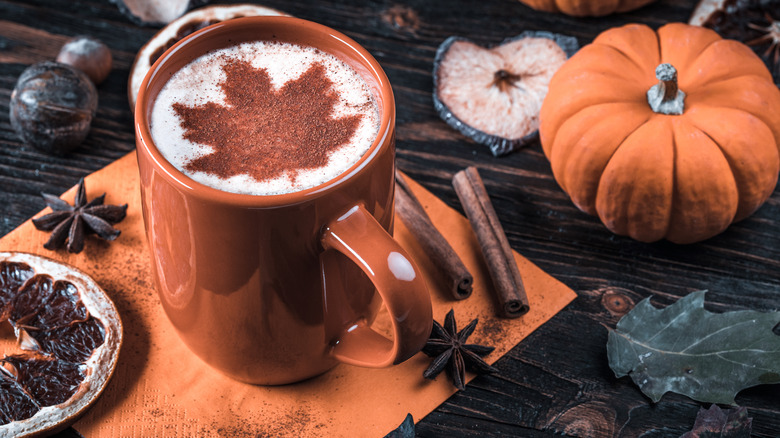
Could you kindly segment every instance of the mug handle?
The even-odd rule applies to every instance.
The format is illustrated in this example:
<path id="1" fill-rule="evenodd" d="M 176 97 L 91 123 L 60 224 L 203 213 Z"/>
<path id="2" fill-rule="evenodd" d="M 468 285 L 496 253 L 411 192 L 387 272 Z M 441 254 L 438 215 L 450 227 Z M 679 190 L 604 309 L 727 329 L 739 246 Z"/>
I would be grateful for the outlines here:
<path id="1" fill-rule="evenodd" d="M 321 242 L 325 250 L 320 257 L 323 276 L 326 334 L 333 340 L 330 354 L 338 361 L 359 366 L 378 368 L 400 363 L 417 353 L 426 343 L 432 328 L 432 310 L 430 298 L 425 282 L 411 258 L 366 209 L 361 205 L 356 205 L 340 217 L 330 222 L 324 229 Z M 344 284 L 338 275 L 328 275 L 338 272 L 338 264 L 343 264 L 343 259 L 331 249 L 344 255 L 364 271 L 375 286 L 391 316 L 393 339 L 389 339 L 370 328 L 368 322 L 353 313 L 349 306 L 348 290 L 351 285 Z"/>

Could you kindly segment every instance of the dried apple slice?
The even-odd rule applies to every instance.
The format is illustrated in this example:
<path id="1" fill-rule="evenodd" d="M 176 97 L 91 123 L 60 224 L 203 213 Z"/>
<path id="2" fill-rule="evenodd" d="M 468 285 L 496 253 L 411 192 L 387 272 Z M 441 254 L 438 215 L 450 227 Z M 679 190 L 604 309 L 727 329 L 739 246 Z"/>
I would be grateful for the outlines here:
<path id="1" fill-rule="evenodd" d="M 539 124 L 538 115 L 551 78 L 558 69 L 579 47 L 575 38 L 542 31 L 527 31 L 515 37 L 509 38 L 493 48 L 484 48 L 463 37 L 450 37 L 439 47 L 434 62 L 434 106 L 444 121 L 475 141 L 488 146 L 496 157 L 520 148 L 536 138 Z"/>
<path id="2" fill-rule="evenodd" d="M 287 16 L 288 14 L 274 9 L 258 5 L 248 4 L 238 4 L 234 5 L 216 5 L 195 9 L 191 11 L 165 26 L 146 43 L 138 52 L 131 68 L 128 84 L 128 98 L 132 109 L 134 109 L 137 96 L 142 81 L 154 62 L 169 48 L 188 35 L 207 26 L 231 19 L 249 16 L 260 16 L 264 15 L 277 16 Z"/>
<path id="3" fill-rule="evenodd" d="M 16 339 L 16 354 L 6 355 L 0 360 L 0 437 L 28 437 L 49 435 L 69 426 L 95 402 L 107 384 L 116 366 L 122 339 L 122 326 L 116 307 L 101 288 L 86 274 L 70 266 L 36 255 L 14 252 L 0 252 L 0 315 L 3 332 L 9 332 L 12 326 Z"/>

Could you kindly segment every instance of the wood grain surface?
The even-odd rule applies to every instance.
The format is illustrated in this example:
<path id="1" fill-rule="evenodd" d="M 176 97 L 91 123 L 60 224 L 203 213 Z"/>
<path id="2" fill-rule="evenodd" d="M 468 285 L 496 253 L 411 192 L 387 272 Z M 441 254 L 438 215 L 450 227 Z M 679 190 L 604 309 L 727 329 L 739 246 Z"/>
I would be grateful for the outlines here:
<path id="1" fill-rule="evenodd" d="M 669 21 L 687 21 L 695 5 L 695 0 L 662 0 L 634 12 L 601 18 L 576 18 L 533 11 L 515 0 L 306 1 L 302 0 L 267 0 L 262 4 L 342 30 L 367 48 L 381 63 L 393 84 L 398 110 L 397 154 L 399 167 L 450 205 L 461 209 L 450 183 L 453 173 L 470 165 L 478 166 L 512 247 L 576 291 L 580 297 L 496 363 L 499 374 L 480 377 L 417 424 L 417 434 L 422 437 L 549 436 L 604 437 L 677 437 L 692 427 L 698 408 L 710 406 L 671 393 L 653 405 L 628 378 L 617 379 L 608 367 L 606 349 L 607 331 L 633 303 L 652 295 L 655 305 L 666 305 L 694 290 L 709 289 L 707 307 L 715 312 L 744 309 L 777 310 L 780 304 L 780 190 L 755 214 L 708 241 L 683 247 L 665 242 L 645 244 L 611 234 L 598 220 L 579 211 L 558 187 L 538 143 L 503 158 L 494 158 L 485 146 L 475 144 L 447 126 L 434 112 L 431 98 L 433 57 L 439 44 L 450 35 L 463 35 L 488 46 L 527 30 L 548 30 L 575 36 L 584 45 L 605 29 L 630 22 L 643 22 L 655 28 Z M 61 193 L 80 179 L 134 149 L 133 122 L 126 95 L 127 78 L 135 53 L 157 30 L 134 25 L 109 1 L 52 0 L 0 1 L 0 235 L 7 233 L 46 206 L 39 192 Z M 115 69 L 100 87 L 99 110 L 84 145 L 64 156 L 49 156 L 19 142 L 7 117 L 10 94 L 20 73 L 31 63 L 54 58 L 65 39 L 85 33 L 103 40 L 113 51 Z M 755 437 L 780 437 L 780 385 L 766 385 L 741 391 L 736 403 L 749 409 Z"/>

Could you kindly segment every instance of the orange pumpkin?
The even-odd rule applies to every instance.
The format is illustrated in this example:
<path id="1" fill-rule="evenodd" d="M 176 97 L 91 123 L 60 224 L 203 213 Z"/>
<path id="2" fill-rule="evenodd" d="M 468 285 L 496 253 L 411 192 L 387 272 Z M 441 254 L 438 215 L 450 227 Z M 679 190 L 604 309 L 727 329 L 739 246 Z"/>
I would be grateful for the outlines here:
<path id="1" fill-rule="evenodd" d="M 630 25 L 606 31 L 572 57 L 554 74 L 540 113 L 540 139 L 556 180 L 579 209 L 598 216 L 611 231 L 647 242 L 665 239 L 681 244 L 703 240 L 722 232 L 733 222 L 750 216 L 774 190 L 780 169 L 780 92 L 762 61 L 744 44 L 720 38 L 713 30 L 673 22 L 655 31 L 644 25 Z"/>
<path id="2" fill-rule="evenodd" d="M 561 13 L 573 16 L 600 16 L 633 10 L 652 2 L 654 0 L 520 0 L 521 2 L 534 9 L 548 12 Z"/>

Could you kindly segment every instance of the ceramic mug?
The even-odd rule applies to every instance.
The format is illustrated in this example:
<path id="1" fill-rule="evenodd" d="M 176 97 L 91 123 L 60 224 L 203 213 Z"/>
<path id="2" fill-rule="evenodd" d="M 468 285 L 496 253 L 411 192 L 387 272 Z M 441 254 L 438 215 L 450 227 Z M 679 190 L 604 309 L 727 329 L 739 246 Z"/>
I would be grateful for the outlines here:
<path id="1" fill-rule="evenodd" d="M 236 379 L 257 384 L 285 384 L 321 374 L 340 362 L 369 367 L 384 367 L 404 361 L 420 350 L 431 332 L 432 318 L 430 298 L 419 269 L 391 235 L 393 222 L 395 104 L 389 80 L 375 59 L 352 39 L 323 25 L 289 17 L 246 17 L 219 23 L 190 35 L 169 49 L 152 67 L 141 85 L 135 110 L 136 137 L 144 221 L 156 288 L 167 316 L 190 349 L 210 365 Z M 194 181 L 165 160 L 150 137 L 149 121 L 154 100 L 170 76 L 192 60 L 212 50 L 256 40 L 280 41 L 313 46 L 338 57 L 361 74 L 374 94 L 380 110 L 380 129 L 372 145 L 359 161 L 339 176 L 314 188 L 282 195 L 256 196 L 224 192 Z M 370 328 L 383 301 L 391 316 L 392 336 L 387 337 Z"/>

